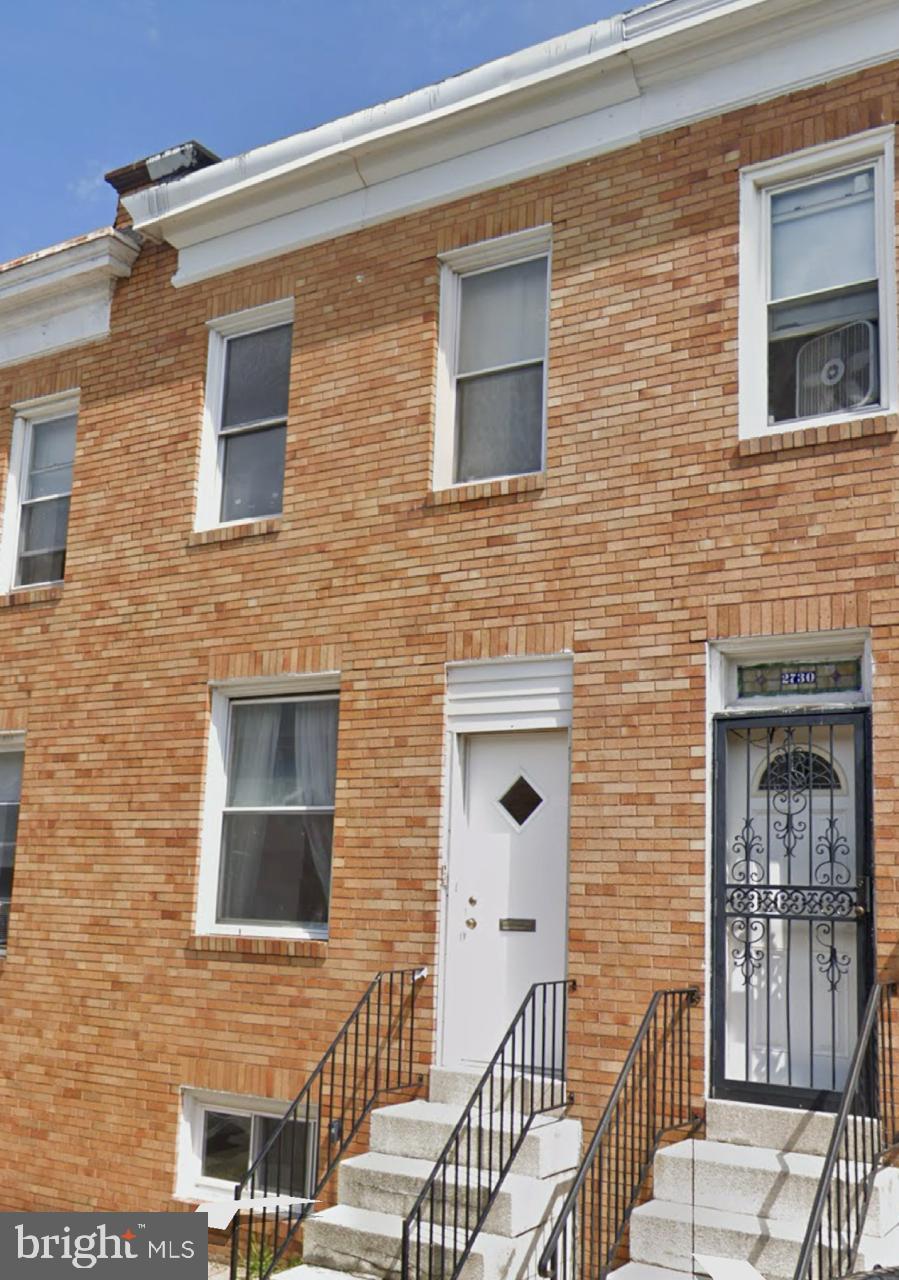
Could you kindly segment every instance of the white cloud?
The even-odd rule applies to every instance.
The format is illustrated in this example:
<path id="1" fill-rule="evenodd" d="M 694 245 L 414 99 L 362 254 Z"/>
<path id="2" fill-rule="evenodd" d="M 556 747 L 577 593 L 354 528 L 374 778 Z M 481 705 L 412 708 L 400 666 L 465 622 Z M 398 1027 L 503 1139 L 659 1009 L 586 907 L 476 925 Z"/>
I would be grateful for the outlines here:
<path id="1" fill-rule="evenodd" d="M 92 172 L 67 183 L 67 191 L 74 196 L 76 200 L 86 203 L 92 203 L 99 199 L 105 192 L 106 188 L 104 174 L 109 166 L 103 166 L 99 171 Z"/>

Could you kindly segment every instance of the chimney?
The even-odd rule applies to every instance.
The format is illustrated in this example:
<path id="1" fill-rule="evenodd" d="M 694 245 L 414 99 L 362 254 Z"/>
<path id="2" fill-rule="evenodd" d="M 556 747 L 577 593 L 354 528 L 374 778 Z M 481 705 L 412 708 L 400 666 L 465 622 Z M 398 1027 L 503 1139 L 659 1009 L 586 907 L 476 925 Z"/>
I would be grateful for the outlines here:
<path id="1" fill-rule="evenodd" d="M 105 175 L 105 179 L 116 191 L 120 198 L 143 188 L 180 177 L 218 162 L 221 158 L 196 141 L 189 141 L 111 171 Z"/>

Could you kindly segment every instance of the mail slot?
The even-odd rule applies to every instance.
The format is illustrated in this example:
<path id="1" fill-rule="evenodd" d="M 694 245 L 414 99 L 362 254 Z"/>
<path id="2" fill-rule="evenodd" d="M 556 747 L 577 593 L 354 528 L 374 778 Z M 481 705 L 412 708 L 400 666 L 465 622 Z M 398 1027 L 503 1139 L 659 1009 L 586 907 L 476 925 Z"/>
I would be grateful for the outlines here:
<path id="1" fill-rule="evenodd" d="M 530 918 L 501 918 L 499 921 L 499 927 L 500 931 L 518 932 L 525 932 L 532 933 L 536 931 L 536 919 Z"/>

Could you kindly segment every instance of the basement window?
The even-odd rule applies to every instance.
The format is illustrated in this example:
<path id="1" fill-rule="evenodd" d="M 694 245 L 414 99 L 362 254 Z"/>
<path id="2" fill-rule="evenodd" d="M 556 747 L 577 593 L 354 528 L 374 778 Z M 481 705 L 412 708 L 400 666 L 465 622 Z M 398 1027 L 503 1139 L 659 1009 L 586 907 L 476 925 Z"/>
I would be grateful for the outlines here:
<path id="1" fill-rule="evenodd" d="M 291 353 L 293 299 L 257 308 L 209 322 L 210 335 L 207 369 L 207 398 L 201 454 L 197 530 L 278 516 L 282 510 Z"/>
<path id="2" fill-rule="evenodd" d="M 255 1193 L 309 1196 L 315 1183 L 317 1122 L 313 1107 L 303 1112 L 302 1117 L 292 1121 L 272 1146 L 268 1147 L 290 1105 L 272 1100 L 186 1089 L 182 1093 L 182 1109 L 179 1158 L 178 1193 L 182 1198 L 199 1201 L 233 1197 L 236 1185 L 259 1157 L 263 1157 L 256 1176 Z"/>
<path id="3" fill-rule="evenodd" d="M 894 314 L 892 131 L 876 130 L 832 147 L 818 148 L 743 172 L 743 223 L 741 245 L 741 435 L 751 436 L 866 416 L 888 410 L 895 396 Z"/>
<path id="4" fill-rule="evenodd" d="M 438 389 L 434 489 L 492 479 L 538 473 L 545 467 L 545 441 L 548 296 L 550 264 L 548 228 L 540 228 L 445 254 L 442 260 Z"/>
<path id="5" fill-rule="evenodd" d="M 5 953 L 7 945 L 19 811 L 23 762 L 22 735 L 7 735 L 5 739 L 0 736 L 0 954 Z"/>

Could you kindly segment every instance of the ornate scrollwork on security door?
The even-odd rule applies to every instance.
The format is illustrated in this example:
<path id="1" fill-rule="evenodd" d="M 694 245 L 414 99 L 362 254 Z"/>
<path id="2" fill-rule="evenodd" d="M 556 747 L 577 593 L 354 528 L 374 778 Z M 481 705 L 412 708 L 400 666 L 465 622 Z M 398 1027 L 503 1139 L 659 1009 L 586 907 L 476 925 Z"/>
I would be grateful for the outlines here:
<path id="1" fill-rule="evenodd" d="M 739 917 L 730 921 L 729 930 L 733 941 L 737 943 L 731 953 L 736 972 L 741 972 L 744 986 L 749 986 L 763 965 L 765 958 L 765 945 L 767 928 L 764 920 Z"/>

